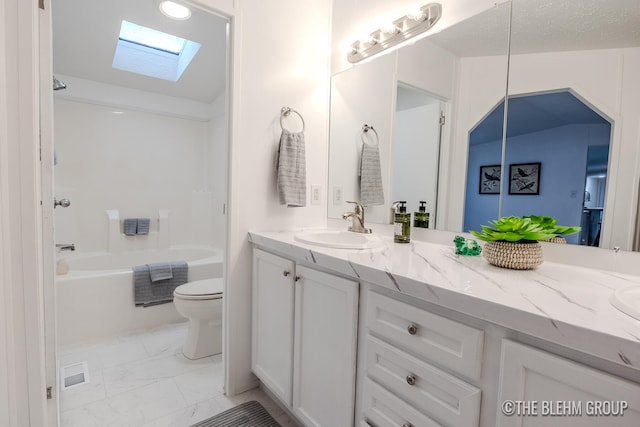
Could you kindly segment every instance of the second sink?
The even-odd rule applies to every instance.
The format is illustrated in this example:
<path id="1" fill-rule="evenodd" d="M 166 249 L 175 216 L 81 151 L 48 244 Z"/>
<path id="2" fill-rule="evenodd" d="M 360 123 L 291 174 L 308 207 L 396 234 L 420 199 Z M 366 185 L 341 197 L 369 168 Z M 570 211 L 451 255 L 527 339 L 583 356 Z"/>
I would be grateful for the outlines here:
<path id="1" fill-rule="evenodd" d="M 633 286 L 619 289 L 612 294 L 609 300 L 614 307 L 628 315 L 640 320 L 640 286 Z"/>

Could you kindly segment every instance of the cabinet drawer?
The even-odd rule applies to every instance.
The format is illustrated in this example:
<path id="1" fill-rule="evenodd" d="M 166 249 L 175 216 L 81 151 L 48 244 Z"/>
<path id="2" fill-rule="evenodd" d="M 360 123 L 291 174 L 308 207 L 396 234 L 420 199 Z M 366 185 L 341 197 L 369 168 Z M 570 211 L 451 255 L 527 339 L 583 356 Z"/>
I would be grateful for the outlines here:
<path id="1" fill-rule="evenodd" d="M 410 355 L 372 336 L 368 336 L 366 343 L 366 356 L 365 367 L 367 376 L 388 389 L 394 394 L 417 408 L 434 419 L 447 424 L 458 426 L 478 426 L 481 391 L 465 382 Z"/>
<path id="2" fill-rule="evenodd" d="M 367 379 L 364 384 L 363 401 L 363 410 L 364 420 L 360 420 L 360 426 L 389 427 L 439 427 L 441 425 L 399 399 L 391 393 L 372 381 Z"/>
<path id="3" fill-rule="evenodd" d="M 370 332 L 381 337 L 395 345 L 427 358 L 436 363 L 476 380 L 480 378 L 483 346 L 484 332 L 479 330 L 428 312 L 418 308 L 370 291 L 367 309 L 367 325 Z"/>
<path id="4" fill-rule="evenodd" d="M 582 427 L 617 426 L 621 427 L 640 426 L 640 385 L 547 352 L 507 340 L 503 340 L 501 359 L 500 384 L 498 399 L 497 425 L 501 427 L 521 427 L 575 425 Z M 515 415 L 506 416 L 504 402 L 529 402 L 526 411 L 539 415 L 517 416 L 517 412 L 524 412 L 526 408 L 514 409 Z M 553 412 L 561 416 L 554 417 Z"/>

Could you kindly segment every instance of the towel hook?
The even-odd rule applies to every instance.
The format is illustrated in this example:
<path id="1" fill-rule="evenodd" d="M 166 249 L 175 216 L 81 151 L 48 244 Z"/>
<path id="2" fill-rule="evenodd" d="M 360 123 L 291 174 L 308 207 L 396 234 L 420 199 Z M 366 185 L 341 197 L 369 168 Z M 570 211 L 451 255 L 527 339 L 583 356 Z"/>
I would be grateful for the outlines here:
<path id="1" fill-rule="evenodd" d="M 368 144 L 365 140 L 365 136 L 370 130 L 374 132 L 375 138 L 375 145 L 379 145 L 379 137 L 376 130 L 375 130 L 373 126 L 366 124 L 364 124 L 362 128 L 361 139 L 364 144 L 370 145 L 372 144 Z"/>
<path id="2" fill-rule="evenodd" d="M 280 120 L 280 124 L 282 129 L 285 130 L 285 128 L 283 122 L 283 117 L 288 117 L 292 112 L 298 115 L 302 123 L 302 132 L 304 132 L 305 128 L 305 123 L 304 119 L 300 113 L 294 109 L 290 107 L 282 107 L 281 111 Z"/>

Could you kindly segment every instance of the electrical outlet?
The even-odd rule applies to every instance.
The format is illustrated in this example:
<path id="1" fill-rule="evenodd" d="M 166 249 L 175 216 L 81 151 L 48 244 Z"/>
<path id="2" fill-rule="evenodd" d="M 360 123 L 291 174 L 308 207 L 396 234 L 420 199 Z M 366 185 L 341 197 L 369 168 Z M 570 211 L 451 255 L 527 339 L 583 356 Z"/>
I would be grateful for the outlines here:
<path id="1" fill-rule="evenodd" d="M 311 185 L 311 205 L 319 205 L 321 202 L 321 193 L 322 189 L 321 185 Z"/>
<path id="2" fill-rule="evenodd" d="M 333 204 L 336 205 L 341 205 L 343 202 L 343 187 L 341 186 L 334 186 L 333 189 Z"/>

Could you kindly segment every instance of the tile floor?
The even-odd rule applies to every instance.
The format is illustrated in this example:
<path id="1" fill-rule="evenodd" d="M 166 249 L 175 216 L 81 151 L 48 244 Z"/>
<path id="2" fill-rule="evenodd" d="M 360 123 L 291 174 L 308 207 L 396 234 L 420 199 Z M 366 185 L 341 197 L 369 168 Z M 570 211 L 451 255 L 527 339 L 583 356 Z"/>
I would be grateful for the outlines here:
<path id="1" fill-rule="evenodd" d="M 261 389 L 255 389 L 233 397 L 223 395 L 223 368 L 221 355 L 191 361 L 182 355 L 181 346 L 186 337 L 187 323 L 181 323 L 99 342 L 58 350 L 58 363 L 61 368 L 83 361 L 87 361 L 89 381 L 60 391 L 60 427 L 186 427 L 246 401 L 257 399 L 283 427 L 297 425 Z"/>

